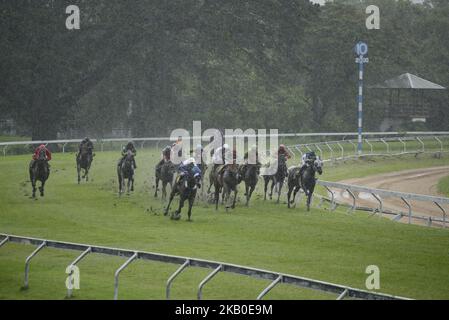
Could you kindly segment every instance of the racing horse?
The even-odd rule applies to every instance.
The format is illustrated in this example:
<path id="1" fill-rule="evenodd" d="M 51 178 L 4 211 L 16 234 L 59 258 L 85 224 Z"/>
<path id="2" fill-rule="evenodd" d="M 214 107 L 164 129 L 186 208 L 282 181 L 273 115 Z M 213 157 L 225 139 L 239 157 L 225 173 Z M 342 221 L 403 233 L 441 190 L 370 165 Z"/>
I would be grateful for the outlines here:
<path id="1" fill-rule="evenodd" d="M 41 185 L 39 188 L 41 198 L 44 196 L 44 189 L 45 183 L 49 176 L 50 172 L 45 149 L 41 149 L 37 158 L 33 166 L 30 164 L 29 172 L 30 176 L 30 180 L 32 185 L 32 198 L 35 198 L 36 194 L 36 185 L 37 181 L 41 181 Z"/>
<path id="2" fill-rule="evenodd" d="M 134 191 L 134 156 L 131 150 L 128 150 L 124 158 L 119 163 L 117 167 L 118 180 L 119 184 L 119 195 L 121 195 L 125 186 L 125 181 L 127 178 L 127 193 L 129 194 L 130 191 Z"/>
<path id="3" fill-rule="evenodd" d="M 310 206 L 312 197 L 316 183 L 316 172 L 321 175 L 323 171 L 322 170 L 322 161 L 318 158 L 317 160 L 311 161 L 306 162 L 306 167 L 300 175 L 300 167 L 295 167 L 289 170 L 288 179 L 288 188 L 289 188 L 287 196 L 288 200 L 288 208 L 290 208 L 290 205 L 294 203 L 296 195 L 301 188 L 304 192 L 307 198 L 306 199 L 307 211 L 310 211 Z M 293 196 L 292 200 L 290 200 L 292 191 L 293 191 Z"/>
<path id="4" fill-rule="evenodd" d="M 90 169 L 93 158 L 94 155 L 89 153 L 88 149 L 84 146 L 81 150 L 80 154 L 77 154 L 76 159 L 77 168 L 78 180 L 78 184 L 80 184 L 81 179 L 86 179 L 86 183 L 89 179 L 88 174 Z M 83 176 L 81 177 L 81 170 L 84 170 Z"/>
<path id="5" fill-rule="evenodd" d="M 158 193 L 159 181 L 163 182 L 162 183 L 162 200 L 165 200 L 167 195 L 166 188 L 169 183 L 171 191 L 173 188 L 173 182 L 174 174 L 176 170 L 176 166 L 169 160 L 164 162 L 162 166 L 158 169 L 157 167 L 155 171 L 156 183 L 156 188 L 155 192 L 154 197 L 158 197 Z"/>
<path id="6" fill-rule="evenodd" d="M 241 177 L 239 172 L 239 168 L 237 164 L 228 164 L 221 170 L 223 171 L 219 174 L 216 173 L 212 175 L 213 184 L 215 190 L 214 199 L 216 210 L 218 210 L 218 205 L 220 193 L 222 192 L 222 201 L 225 205 L 226 211 L 230 208 L 234 209 L 237 197 L 238 190 L 237 186 L 241 181 Z M 232 192 L 234 192 L 233 202 L 231 206 L 229 206 L 229 199 Z"/>
<path id="7" fill-rule="evenodd" d="M 176 182 L 171 192 L 168 204 L 164 212 L 164 216 L 168 215 L 171 203 L 176 195 L 180 195 L 179 208 L 171 215 L 171 219 L 175 220 L 179 220 L 181 216 L 181 211 L 183 207 L 186 200 L 188 200 L 189 204 L 188 213 L 188 221 L 192 221 L 191 217 L 192 209 L 198 188 L 201 188 L 201 176 L 199 175 L 195 177 L 191 174 L 187 174 Z"/>
<path id="8" fill-rule="evenodd" d="M 272 198 L 274 186 L 277 185 L 277 193 L 278 191 L 277 203 L 280 203 L 280 198 L 281 192 L 285 177 L 287 176 L 286 155 L 282 154 L 278 156 L 277 165 L 277 171 L 273 174 L 263 175 L 264 181 L 264 201 L 267 197 L 267 191 L 269 182 L 271 181 L 271 187 L 269 196 L 271 201 Z"/>
<path id="9" fill-rule="evenodd" d="M 247 207 L 249 204 L 249 202 L 253 192 L 254 191 L 258 181 L 260 166 L 259 164 L 247 164 L 246 167 L 245 171 L 242 175 L 242 178 L 245 183 L 245 187 L 246 205 Z"/>

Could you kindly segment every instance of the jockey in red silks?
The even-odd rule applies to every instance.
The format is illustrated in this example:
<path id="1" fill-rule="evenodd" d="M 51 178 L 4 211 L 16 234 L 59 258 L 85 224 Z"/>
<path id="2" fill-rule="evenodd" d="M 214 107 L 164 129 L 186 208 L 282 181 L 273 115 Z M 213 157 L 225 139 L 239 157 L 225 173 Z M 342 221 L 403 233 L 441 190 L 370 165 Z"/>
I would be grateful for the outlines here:
<path id="1" fill-rule="evenodd" d="M 39 157 L 39 153 L 42 151 L 40 150 L 45 150 L 46 158 L 47 161 L 50 161 L 52 159 L 51 154 L 51 153 L 46 147 L 44 144 L 41 144 L 40 146 L 36 148 L 32 157 L 33 160 L 37 160 Z"/>
<path id="2" fill-rule="evenodd" d="M 30 168 L 34 168 L 36 161 L 37 160 L 38 160 L 41 150 L 45 150 L 46 160 L 49 161 L 53 158 L 51 158 L 51 153 L 46 147 L 44 144 L 41 144 L 40 146 L 36 148 L 32 157 L 32 160 L 30 164 Z"/>
<path id="3" fill-rule="evenodd" d="M 290 153 L 287 150 L 284 144 L 281 144 L 279 147 L 278 152 L 278 156 L 280 155 L 284 155 L 286 158 L 286 160 L 290 159 L 291 157 Z"/>

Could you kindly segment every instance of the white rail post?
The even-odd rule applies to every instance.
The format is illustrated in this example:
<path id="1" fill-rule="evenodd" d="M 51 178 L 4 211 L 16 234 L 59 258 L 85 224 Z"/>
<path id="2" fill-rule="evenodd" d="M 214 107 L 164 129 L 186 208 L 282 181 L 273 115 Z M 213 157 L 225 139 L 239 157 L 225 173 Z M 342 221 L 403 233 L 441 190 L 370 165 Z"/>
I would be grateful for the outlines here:
<path id="1" fill-rule="evenodd" d="M 357 154 L 360 154 L 361 156 L 362 152 L 360 149 L 360 153 L 358 153 L 357 146 L 352 140 L 348 140 L 349 143 L 353 145 L 354 149 L 354 153 Z"/>
<path id="2" fill-rule="evenodd" d="M 384 143 L 386 145 L 387 149 L 387 154 L 391 153 L 390 152 L 390 149 L 389 144 L 384 140 L 386 139 L 381 138 L 380 141 Z"/>
<path id="3" fill-rule="evenodd" d="M 434 202 L 437 207 L 442 211 L 443 215 L 443 227 L 446 228 L 446 211 L 438 202 Z"/>
<path id="4" fill-rule="evenodd" d="M 443 151 L 444 147 L 443 149 L 443 144 L 441 140 L 436 136 L 434 138 L 439 142 L 440 146 L 440 152 L 444 152 Z"/>
<path id="5" fill-rule="evenodd" d="M 115 277 L 114 275 L 115 280 L 114 293 L 114 300 L 118 300 L 118 295 L 119 277 L 120 273 L 133 261 L 138 257 L 138 252 L 136 252 L 115 272 Z"/>
<path id="6" fill-rule="evenodd" d="M 80 255 L 68 266 L 70 271 L 70 273 L 68 277 L 69 279 L 69 283 L 73 282 L 72 281 L 73 270 L 71 269 L 78 263 L 88 254 L 91 252 L 91 247 L 89 247 Z M 67 298 L 71 298 L 73 289 L 68 287 L 67 290 Z"/>
<path id="7" fill-rule="evenodd" d="M 198 288 L 197 296 L 198 300 L 201 300 L 202 298 L 202 290 L 205 284 L 210 280 L 219 272 L 222 270 L 222 266 L 221 264 L 205 278 L 204 279 L 200 284 Z"/>
<path id="8" fill-rule="evenodd" d="M 170 295 L 171 285 L 173 281 L 186 267 L 190 265 L 190 261 L 188 258 L 184 263 L 184 264 L 179 267 L 170 277 L 167 281 L 166 290 L 166 300 L 170 300 Z"/>
<path id="9" fill-rule="evenodd" d="M 26 259 L 25 264 L 25 274 L 24 285 L 24 289 L 28 289 L 29 283 L 29 272 L 31 259 L 36 255 L 38 254 L 38 252 L 46 246 L 47 242 L 48 241 L 44 240 Z"/>
<path id="10" fill-rule="evenodd" d="M 401 197 L 402 201 L 405 203 L 408 208 L 408 223 L 411 224 L 412 212 L 412 208 L 410 203 L 403 197 Z"/>
<path id="11" fill-rule="evenodd" d="M 352 207 L 348 209 L 347 213 L 351 212 L 352 213 L 356 208 L 356 198 L 354 194 L 351 190 L 347 188 L 348 189 L 345 189 L 352 198 L 353 199 L 353 203 Z"/>
<path id="12" fill-rule="evenodd" d="M 346 297 L 349 292 L 350 291 L 346 288 L 337 298 L 336 300 L 342 300 Z"/>
<path id="13" fill-rule="evenodd" d="M 368 139 L 365 139 L 365 141 L 370 147 L 370 152 L 372 155 L 373 151 L 373 146 L 369 141 Z"/>
<path id="14" fill-rule="evenodd" d="M 5 239 L 3 239 L 0 243 L 0 247 L 1 247 L 9 241 L 9 236 L 6 236 Z"/>
<path id="15" fill-rule="evenodd" d="M 424 152 L 425 152 L 425 147 L 424 142 L 419 138 L 421 137 L 416 137 L 417 141 L 419 141 L 421 145 L 421 149 L 422 147 L 421 151 Z"/>
<path id="16" fill-rule="evenodd" d="M 378 209 L 379 213 L 379 216 L 382 217 L 383 209 L 383 205 L 382 201 L 375 193 L 371 193 L 374 198 L 378 201 L 379 205 Z"/>
<path id="17" fill-rule="evenodd" d="M 327 147 L 330 151 L 330 159 L 331 161 L 334 157 L 333 156 L 333 150 L 328 142 L 326 142 L 326 145 Z"/>
<path id="18" fill-rule="evenodd" d="M 299 145 L 296 145 L 295 147 L 296 151 L 297 149 L 300 154 L 302 158 L 303 155 L 303 152 L 301 150 Z"/>
<path id="19" fill-rule="evenodd" d="M 341 145 L 339 141 L 336 142 L 339 147 L 340 147 L 341 151 L 341 157 L 343 160 L 344 156 L 344 149 L 342 145 Z"/>
<path id="20" fill-rule="evenodd" d="M 398 138 L 398 141 L 402 143 L 403 147 L 403 152 L 406 153 L 407 149 L 406 150 L 406 145 L 405 141 L 404 141 L 400 138 Z"/>
<path id="21" fill-rule="evenodd" d="M 279 275 L 277 279 L 276 279 L 268 286 L 259 294 L 256 300 L 260 300 L 272 289 L 279 283 L 282 282 L 283 278 L 282 275 Z"/>
<path id="22" fill-rule="evenodd" d="M 6 157 L 6 151 L 8 146 L 6 144 L 3 148 L 3 156 Z"/>

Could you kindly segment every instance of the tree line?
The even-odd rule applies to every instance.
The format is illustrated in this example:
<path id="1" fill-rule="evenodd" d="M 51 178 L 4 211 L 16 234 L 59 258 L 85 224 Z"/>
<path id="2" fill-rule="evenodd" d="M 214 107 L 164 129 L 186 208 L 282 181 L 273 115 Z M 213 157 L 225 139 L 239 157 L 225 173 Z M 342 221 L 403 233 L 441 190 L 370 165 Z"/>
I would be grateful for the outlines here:
<path id="1" fill-rule="evenodd" d="M 422 6 L 406 1 L 374 0 L 367 1 L 339 0 L 320 7 L 305 0 L 169 0 L 136 1 L 100 0 L 1 0 L 0 5 L 0 69 L 0 117 L 14 118 L 25 134 L 35 139 L 55 139 L 58 133 L 76 129 L 77 135 L 106 136 L 116 127 L 130 128 L 133 136 L 166 135 L 176 128 L 190 128 L 193 120 L 202 120 L 204 128 L 277 128 L 282 132 L 355 131 L 357 112 L 356 108 L 357 70 L 352 49 L 359 39 L 370 45 L 370 62 L 366 69 L 365 78 L 369 86 L 406 72 L 413 73 L 445 86 L 449 86 L 449 2 L 441 0 L 428 1 Z M 377 130 L 382 118 L 386 95 L 366 89 L 365 126 L 366 130 Z M 447 130 L 449 122 L 448 93 L 428 95 L 432 102 L 432 116 L 425 125 L 434 130 Z M 73 4 L 80 7 L 80 30 L 67 30 L 65 7 Z M 375 4 L 380 8 L 380 30 L 367 30 L 365 7 Z"/>

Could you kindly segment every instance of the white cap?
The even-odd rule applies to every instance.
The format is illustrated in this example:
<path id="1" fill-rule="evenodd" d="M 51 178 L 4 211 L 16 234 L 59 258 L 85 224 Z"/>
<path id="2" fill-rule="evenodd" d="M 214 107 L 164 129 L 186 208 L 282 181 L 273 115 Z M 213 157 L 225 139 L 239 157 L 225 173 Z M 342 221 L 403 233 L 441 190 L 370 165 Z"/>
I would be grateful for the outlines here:
<path id="1" fill-rule="evenodd" d="M 194 158 L 192 157 L 187 159 L 183 162 L 183 165 L 187 165 L 191 163 L 194 163 L 195 165 L 196 162 Z"/>

